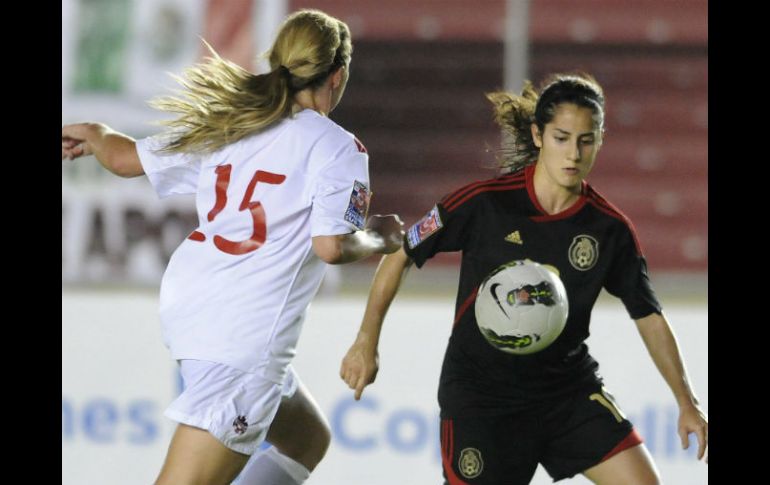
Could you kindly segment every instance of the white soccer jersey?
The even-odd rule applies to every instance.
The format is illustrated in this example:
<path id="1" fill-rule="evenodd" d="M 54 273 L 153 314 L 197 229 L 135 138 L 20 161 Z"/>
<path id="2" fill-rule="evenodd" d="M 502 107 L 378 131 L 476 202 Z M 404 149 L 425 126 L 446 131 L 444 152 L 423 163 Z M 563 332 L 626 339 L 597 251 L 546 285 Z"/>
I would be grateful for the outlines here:
<path id="1" fill-rule="evenodd" d="M 275 382 L 281 382 L 294 353 L 306 308 L 320 285 L 326 266 L 313 252 L 311 236 L 344 234 L 363 228 L 369 199 L 368 154 L 354 136 L 327 118 L 311 110 L 304 110 L 265 131 L 206 155 L 182 154 L 165 155 L 154 152 L 164 142 L 155 137 L 138 140 L 137 150 L 145 172 L 160 198 L 175 194 L 195 193 L 199 227 L 174 251 L 162 281 L 160 295 L 160 314 L 164 341 L 175 359 L 194 359 L 218 362 L 249 372 L 256 372 Z"/>

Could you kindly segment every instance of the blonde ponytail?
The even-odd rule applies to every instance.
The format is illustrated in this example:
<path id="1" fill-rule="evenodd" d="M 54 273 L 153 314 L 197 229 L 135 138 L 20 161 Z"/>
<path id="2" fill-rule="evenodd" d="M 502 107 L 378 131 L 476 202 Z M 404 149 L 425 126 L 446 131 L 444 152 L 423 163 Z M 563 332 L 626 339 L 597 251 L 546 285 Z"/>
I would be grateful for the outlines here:
<path id="1" fill-rule="evenodd" d="M 352 51 L 349 29 L 345 23 L 317 10 L 301 10 L 286 18 L 268 55 L 271 68 L 269 73 L 256 75 L 219 56 L 210 45 L 206 44 L 212 56 L 186 70 L 183 77 L 174 76 L 183 88 L 176 96 L 166 96 L 152 101 L 151 105 L 159 110 L 176 115 L 174 119 L 160 122 L 169 128 L 170 140 L 162 151 L 169 152 L 213 152 L 224 146 L 261 131 L 290 115 L 296 91 L 307 89 L 314 89 L 322 84 L 334 70 L 349 63 Z"/>

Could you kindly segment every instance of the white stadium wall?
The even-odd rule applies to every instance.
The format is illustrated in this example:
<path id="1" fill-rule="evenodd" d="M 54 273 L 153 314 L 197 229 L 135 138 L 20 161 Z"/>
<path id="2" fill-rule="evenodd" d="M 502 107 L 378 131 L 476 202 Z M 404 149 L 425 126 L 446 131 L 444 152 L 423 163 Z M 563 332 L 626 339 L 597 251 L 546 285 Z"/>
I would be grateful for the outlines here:
<path id="1" fill-rule="evenodd" d="M 320 299 L 310 307 L 294 366 L 328 417 L 334 433 L 330 452 L 307 483 L 311 485 L 376 485 L 383 484 L 421 485 L 441 482 L 436 393 L 439 372 L 452 320 L 453 302 L 449 299 L 413 299 L 404 294 L 392 305 L 380 346 L 381 367 L 376 383 L 368 388 L 358 403 L 338 376 L 340 361 L 353 338 L 365 305 L 364 297 Z M 62 485 L 151 483 L 161 466 L 174 424 L 161 414 L 180 388 L 178 372 L 161 341 L 157 312 L 157 297 L 152 290 L 117 292 L 64 289 L 62 303 Z M 618 303 L 595 308 L 589 346 L 599 362 L 608 387 L 644 437 L 666 483 L 702 485 L 708 482 L 708 467 L 695 459 L 695 436 L 688 451 L 681 450 L 676 432 L 677 411 L 673 398 L 647 354 L 631 320 Z M 708 319 L 706 306 L 671 306 L 666 311 L 677 332 L 696 391 L 708 410 Z M 532 484 L 552 483 L 540 467 Z M 588 484 L 586 479 L 578 477 L 561 483 Z"/>

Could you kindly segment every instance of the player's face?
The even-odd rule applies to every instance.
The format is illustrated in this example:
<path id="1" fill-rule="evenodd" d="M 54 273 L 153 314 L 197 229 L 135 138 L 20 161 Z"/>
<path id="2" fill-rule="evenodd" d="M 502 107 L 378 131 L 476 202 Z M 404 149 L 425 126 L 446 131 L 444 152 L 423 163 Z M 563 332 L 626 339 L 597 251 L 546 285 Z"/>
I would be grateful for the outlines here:
<path id="1" fill-rule="evenodd" d="M 571 191 L 580 190 L 581 183 L 591 171 L 601 143 L 601 133 L 595 127 L 592 110 L 588 108 L 569 103 L 565 103 L 558 106 L 551 122 L 545 125 L 542 137 L 538 132 L 536 125 L 532 124 L 533 136 L 536 144 L 540 149 L 538 164 L 549 180 L 560 187 L 565 188 Z"/>

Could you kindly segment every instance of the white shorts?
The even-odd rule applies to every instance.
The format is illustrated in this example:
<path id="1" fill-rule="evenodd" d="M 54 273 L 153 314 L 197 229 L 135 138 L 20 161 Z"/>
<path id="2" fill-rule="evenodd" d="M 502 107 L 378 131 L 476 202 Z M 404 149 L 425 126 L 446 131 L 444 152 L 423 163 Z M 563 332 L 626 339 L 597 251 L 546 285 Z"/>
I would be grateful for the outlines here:
<path id="1" fill-rule="evenodd" d="M 265 439 L 269 427 L 275 417 L 282 398 L 289 398 L 295 394 L 298 384 L 298 379 L 292 367 L 289 365 L 283 385 L 277 384 L 253 373 L 248 373 L 222 364 L 205 361 L 184 359 L 179 361 L 180 369 L 184 384 L 184 391 L 166 408 L 165 416 L 180 423 L 207 430 L 227 447 L 237 452 L 250 455 L 258 449 Z"/>

